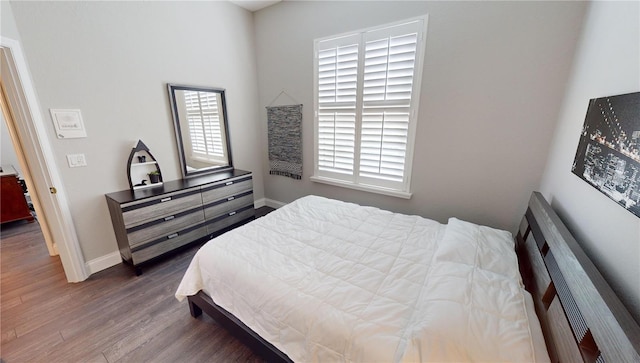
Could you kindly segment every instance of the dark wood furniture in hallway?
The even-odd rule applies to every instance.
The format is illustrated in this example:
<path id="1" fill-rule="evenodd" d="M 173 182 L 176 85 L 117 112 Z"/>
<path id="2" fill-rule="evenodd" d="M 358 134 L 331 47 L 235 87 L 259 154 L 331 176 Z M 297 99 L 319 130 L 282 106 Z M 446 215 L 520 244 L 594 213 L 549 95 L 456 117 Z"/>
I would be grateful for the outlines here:
<path id="1" fill-rule="evenodd" d="M 19 181 L 18 176 L 13 167 L 4 167 L 0 172 L 0 223 L 4 223 L 19 220 L 26 220 L 30 222 L 34 222 L 34 218 L 28 206 L 23 189 Z"/>

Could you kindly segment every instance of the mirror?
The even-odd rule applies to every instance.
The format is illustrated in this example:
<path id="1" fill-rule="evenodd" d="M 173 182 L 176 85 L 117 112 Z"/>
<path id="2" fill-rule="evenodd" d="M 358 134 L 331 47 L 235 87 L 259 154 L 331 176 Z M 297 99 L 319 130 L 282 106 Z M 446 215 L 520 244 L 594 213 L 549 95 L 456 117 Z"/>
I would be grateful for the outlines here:
<path id="1" fill-rule="evenodd" d="M 168 84 L 168 88 L 182 173 L 185 178 L 198 175 L 223 171 L 233 168 L 230 149 L 227 116 L 224 89 L 188 86 L 172 84 Z"/>

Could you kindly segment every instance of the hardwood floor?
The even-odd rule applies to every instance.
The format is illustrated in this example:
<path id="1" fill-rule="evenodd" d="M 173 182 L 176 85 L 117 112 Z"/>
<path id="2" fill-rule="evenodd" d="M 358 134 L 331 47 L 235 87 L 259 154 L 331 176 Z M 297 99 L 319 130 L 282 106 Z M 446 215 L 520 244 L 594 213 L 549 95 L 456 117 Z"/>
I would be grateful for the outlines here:
<path id="1" fill-rule="evenodd" d="M 193 362 L 244 361 L 259 362 L 264 361 L 206 315 L 197 319 L 191 318 L 186 300 L 179 303 L 173 295 L 188 265 L 199 246 L 194 246 L 156 264 L 146 266 L 142 275 L 136 277 L 130 266 L 118 265 L 97 273 L 82 283 L 67 284 L 59 258 L 49 256 L 37 223 L 21 222 L 2 225 L 0 244 L 0 330 L 1 334 L 0 361 L 4 363 L 33 362 Z"/>

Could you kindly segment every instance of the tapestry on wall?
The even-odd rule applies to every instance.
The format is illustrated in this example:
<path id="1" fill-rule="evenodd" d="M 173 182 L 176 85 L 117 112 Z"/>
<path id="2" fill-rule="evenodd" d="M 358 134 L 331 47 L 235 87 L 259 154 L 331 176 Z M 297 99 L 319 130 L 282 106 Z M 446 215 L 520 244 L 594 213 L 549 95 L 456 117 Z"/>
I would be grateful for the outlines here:
<path id="1" fill-rule="evenodd" d="M 585 121 L 581 135 L 572 170 L 575 174 L 603 193 L 636 216 L 640 217 L 640 92 L 600 98 L 590 100 Z"/>
<path id="2" fill-rule="evenodd" d="M 302 179 L 302 105 L 289 105 L 281 106 L 267 107 L 268 127 L 268 149 L 270 169 L 270 174 L 275 175 L 280 175 L 297 179 Z"/>

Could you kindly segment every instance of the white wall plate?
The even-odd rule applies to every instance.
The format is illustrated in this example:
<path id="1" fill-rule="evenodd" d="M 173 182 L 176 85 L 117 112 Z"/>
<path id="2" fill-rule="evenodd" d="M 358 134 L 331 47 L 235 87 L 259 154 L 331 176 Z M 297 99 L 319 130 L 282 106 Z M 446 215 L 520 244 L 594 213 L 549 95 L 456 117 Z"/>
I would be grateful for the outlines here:
<path id="1" fill-rule="evenodd" d="M 58 139 L 77 138 L 87 137 L 80 109 L 50 109 L 51 114 Z"/>

